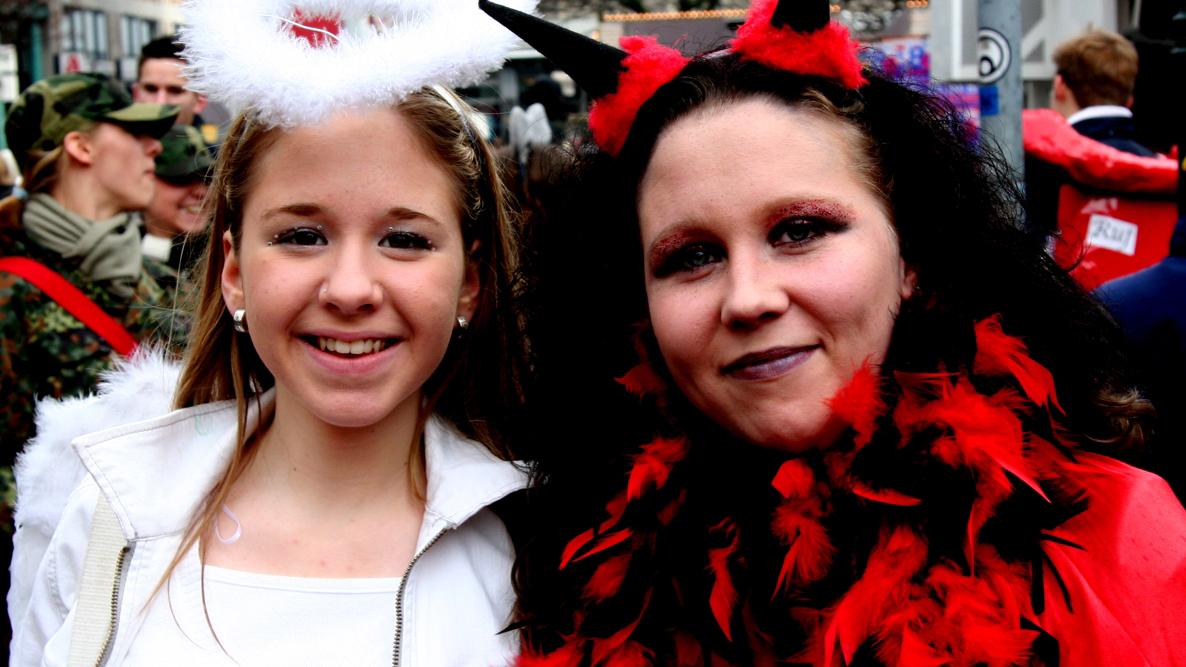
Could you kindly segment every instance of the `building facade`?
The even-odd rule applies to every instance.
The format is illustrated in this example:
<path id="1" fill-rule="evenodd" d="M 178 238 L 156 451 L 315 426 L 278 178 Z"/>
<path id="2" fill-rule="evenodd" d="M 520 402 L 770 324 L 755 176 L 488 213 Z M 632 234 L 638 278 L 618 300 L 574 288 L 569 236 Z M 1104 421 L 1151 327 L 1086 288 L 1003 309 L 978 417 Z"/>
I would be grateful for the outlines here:
<path id="1" fill-rule="evenodd" d="M 0 42 L 17 45 L 21 88 L 37 79 L 57 73 L 84 71 L 101 72 L 129 82 L 136 78 L 136 63 L 140 48 L 152 38 L 175 31 L 180 21 L 180 0 L 0 0 Z"/>

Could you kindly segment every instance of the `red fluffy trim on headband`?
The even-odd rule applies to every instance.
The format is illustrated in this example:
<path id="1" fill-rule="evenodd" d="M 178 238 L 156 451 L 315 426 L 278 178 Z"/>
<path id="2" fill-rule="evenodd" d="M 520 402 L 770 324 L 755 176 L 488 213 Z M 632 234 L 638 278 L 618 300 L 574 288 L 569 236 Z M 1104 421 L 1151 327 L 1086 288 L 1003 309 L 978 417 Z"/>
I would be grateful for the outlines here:
<path id="1" fill-rule="evenodd" d="M 622 63 L 626 70 L 620 76 L 617 91 L 595 102 L 589 115 L 589 125 L 597 145 L 612 155 L 617 155 L 624 144 L 639 108 L 662 86 L 676 78 L 689 61 L 675 48 L 660 45 L 655 37 L 643 36 L 627 36 L 620 39 L 620 46 L 629 54 Z"/>
<path id="2" fill-rule="evenodd" d="M 808 75 L 814 75 L 835 79 L 850 89 L 857 89 L 866 83 L 857 54 L 858 45 L 850 36 L 847 29 L 834 21 L 824 28 L 808 34 L 798 32 L 789 27 L 775 27 L 770 23 L 779 0 L 755 0 L 751 5 L 749 15 L 731 44 L 731 49 L 746 58 L 773 68 Z"/>

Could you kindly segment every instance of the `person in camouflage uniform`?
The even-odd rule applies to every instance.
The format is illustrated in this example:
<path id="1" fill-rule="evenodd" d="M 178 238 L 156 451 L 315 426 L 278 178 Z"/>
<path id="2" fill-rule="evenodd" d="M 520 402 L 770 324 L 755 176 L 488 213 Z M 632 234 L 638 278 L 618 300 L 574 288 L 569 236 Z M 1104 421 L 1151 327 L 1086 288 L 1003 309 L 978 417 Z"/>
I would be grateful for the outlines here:
<path id="1" fill-rule="evenodd" d="M 176 109 L 166 105 L 135 104 L 119 83 L 97 74 L 58 75 L 29 86 L 12 107 L 4 131 L 24 174 L 28 200 L 11 197 L 0 202 L 0 257 L 28 257 L 57 272 L 124 327 L 137 341 L 181 350 L 185 339 L 185 320 L 174 314 L 175 296 L 160 284 L 172 276 L 169 267 L 142 259 L 137 219 L 128 212 L 147 207 L 153 190 L 152 160 L 160 150 L 159 138 L 174 123 Z M 34 435 L 34 405 L 39 398 L 77 396 L 93 390 L 101 373 L 111 368 L 118 356 L 109 343 L 23 277 L 0 270 L 0 440 L 4 498 L 3 524 L 8 529 L 11 498 L 11 464 L 24 443 Z"/>
<path id="2" fill-rule="evenodd" d="M 180 273 L 190 269 L 205 247 L 205 232 L 206 221 L 201 211 L 201 204 L 206 194 L 213 157 L 200 132 L 190 125 L 175 125 L 161 138 L 162 150 L 155 160 L 156 187 L 152 202 L 144 212 L 145 234 L 142 245 L 144 255 L 165 262 Z"/>

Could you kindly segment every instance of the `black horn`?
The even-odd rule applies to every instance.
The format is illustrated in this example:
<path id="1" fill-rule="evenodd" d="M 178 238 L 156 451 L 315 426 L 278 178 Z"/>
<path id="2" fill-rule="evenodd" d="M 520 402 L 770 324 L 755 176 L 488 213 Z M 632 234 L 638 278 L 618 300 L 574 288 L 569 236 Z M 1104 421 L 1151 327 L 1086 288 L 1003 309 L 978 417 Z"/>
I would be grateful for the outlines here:
<path id="1" fill-rule="evenodd" d="M 831 19 L 831 10 L 829 0 L 779 0 L 772 17 L 771 23 L 775 28 L 788 27 L 798 32 L 810 33 L 826 27 Z"/>
<path id="2" fill-rule="evenodd" d="M 517 35 L 567 74 L 595 100 L 616 92 L 620 75 L 623 69 L 622 61 L 628 56 L 625 52 L 527 13 L 512 9 L 487 0 L 479 0 L 479 8 Z"/>

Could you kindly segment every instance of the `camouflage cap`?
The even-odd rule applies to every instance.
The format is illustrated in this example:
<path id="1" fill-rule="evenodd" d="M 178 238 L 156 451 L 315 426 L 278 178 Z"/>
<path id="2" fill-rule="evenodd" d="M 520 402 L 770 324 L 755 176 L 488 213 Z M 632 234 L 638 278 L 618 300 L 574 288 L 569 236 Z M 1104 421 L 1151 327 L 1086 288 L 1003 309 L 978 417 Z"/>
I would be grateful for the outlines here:
<path id="1" fill-rule="evenodd" d="M 155 172 L 158 178 L 176 184 L 185 184 L 205 179 L 214 160 L 200 132 L 195 127 L 178 125 L 171 128 L 161 139 L 162 151 L 155 159 Z"/>
<path id="2" fill-rule="evenodd" d="M 49 151 L 59 146 L 69 132 L 84 128 L 97 121 L 117 124 L 135 135 L 161 137 L 173 124 L 179 111 L 172 105 L 134 103 L 129 93 L 119 82 L 100 74 L 66 74 L 51 76 L 27 87 L 9 110 L 5 130 L 9 146 L 18 160 L 23 161 L 28 150 L 37 149 Z"/>

